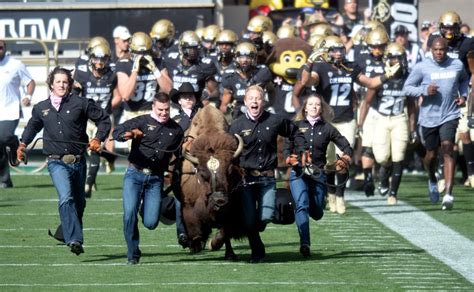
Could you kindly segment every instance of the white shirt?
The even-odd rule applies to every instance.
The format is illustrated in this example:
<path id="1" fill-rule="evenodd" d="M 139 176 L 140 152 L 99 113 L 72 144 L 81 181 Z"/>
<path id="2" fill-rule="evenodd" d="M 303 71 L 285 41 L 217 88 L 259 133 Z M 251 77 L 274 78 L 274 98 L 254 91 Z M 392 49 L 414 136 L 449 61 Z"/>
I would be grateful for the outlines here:
<path id="1" fill-rule="evenodd" d="M 7 55 L 0 62 L 0 120 L 4 121 L 9 120 L 16 120 L 20 119 L 21 107 L 21 100 L 20 87 L 26 86 L 31 82 L 32 78 L 23 63 Z"/>

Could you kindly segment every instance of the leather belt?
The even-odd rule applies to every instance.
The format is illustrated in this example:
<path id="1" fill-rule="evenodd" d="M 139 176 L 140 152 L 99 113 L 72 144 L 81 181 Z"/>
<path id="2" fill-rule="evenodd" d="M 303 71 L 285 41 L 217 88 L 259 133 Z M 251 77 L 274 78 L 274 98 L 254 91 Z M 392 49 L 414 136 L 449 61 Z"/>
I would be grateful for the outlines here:
<path id="1" fill-rule="evenodd" d="M 140 172 L 141 172 L 146 175 L 159 175 L 160 173 L 149 168 L 145 168 L 140 166 L 133 163 L 129 163 L 129 166 Z"/>
<path id="2" fill-rule="evenodd" d="M 78 162 L 82 157 L 82 155 L 67 154 L 63 155 L 54 155 L 54 154 L 48 156 L 48 160 L 60 160 L 67 164 L 72 164 Z"/>
<path id="3" fill-rule="evenodd" d="M 263 177 L 261 176 L 268 177 L 274 177 L 275 173 L 274 174 L 274 170 L 267 170 L 263 171 L 255 170 L 245 170 L 245 173 L 248 175 L 256 177 Z"/>

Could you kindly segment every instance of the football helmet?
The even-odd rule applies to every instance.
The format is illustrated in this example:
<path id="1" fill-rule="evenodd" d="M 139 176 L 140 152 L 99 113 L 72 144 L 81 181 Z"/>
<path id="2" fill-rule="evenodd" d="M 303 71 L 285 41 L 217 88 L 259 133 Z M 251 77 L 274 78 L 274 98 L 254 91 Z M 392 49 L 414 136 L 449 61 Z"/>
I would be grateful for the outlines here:
<path id="1" fill-rule="evenodd" d="M 326 36 L 323 40 L 320 45 L 320 48 L 327 50 L 328 58 L 327 57 L 328 62 L 337 64 L 342 63 L 345 59 L 345 47 L 343 42 L 340 37 L 336 36 Z M 336 55 L 340 52 L 340 56 Z"/>
<path id="2" fill-rule="evenodd" d="M 238 41 L 238 37 L 236 33 L 231 30 L 225 30 L 222 31 L 218 34 L 216 39 L 217 51 L 222 59 L 223 58 L 233 57 L 234 51 L 234 49 Z"/>
<path id="3" fill-rule="evenodd" d="M 322 22 L 315 25 L 311 28 L 311 35 L 315 34 L 318 35 L 322 35 L 327 36 L 334 35 L 334 33 L 330 24 L 323 22 Z"/>
<path id="4" fill-rule="evenodd" d="M 388 44 L 385 50 L 384 55 L 385 60 L 390 63 L 390 66 L 392 66 L 398 62 L 400 64 L 401 68 L 400 73 L 405 74 L 408 70 L 408 63 L 407 59 L 406 50 L 403 45 L 394 42 L 389 44 Z"/>
<path id="5" fill-rule="evenodd" d="M 292 25 L 284 25 L 280 27 L 277 32 L 276 35 L 278 38 L 286 38 L 295 37 L 296 35 L 296 28 Z"/>
<path id="6" fill-rule="evenodd" d="M 277 41 L 279 37 L 272 32 L 271 31 L 267 31 L 263 33 L 262 38 L 264 45 L 267 45 L 273 47 L 276 42 Z"/>
<path id="7" fill-rule="evenodd" d="M 273 29 L 273 22 L 269 17 L 261 15 L 256 15 L 258 16 L 255 16 L 251 19 L 250 20 L 247 26 L 247 30 L 250 32 L 258 33 L 262 33 L 265 31 L 272 31 Z"/>
<path id="8" fill-rule="evenodd" d="M 195 32 L 201 40 L 203 38 L 205 30 L 206 30 L 206 27 L 199 27 L 201 28 L 197 28 L 195 31 Z"/>
<path id="9" fill-rule="evenodd" d="M 103 37 L 99 36 L 95 36 L 90 39 L 86 50 L 87 55 L 90 55 L 91 49 L 96 46 L 100 44 L 103 44 L 109 47 L 110 49 L 110 46 L 107 40 Z"/>
<path id="10" fill-rule="evenodd" d="M 111 56 L 111 52 L 110 47 L 104 44 L 99 44 L 92 48 L 91 47 L 90 54 L 89 65 L 94 69 L 101 73 L 105 70 L 108 65 Z"/>
<path id="11" fill-rule="evenodd" d="M 179 51 L 182 57 L 192 62 L 193 61 L 197 60 L 199 56 L 199 50 L 201 41 L 197 34 L 193 31 L 189 30 L 188 31 L 184 31 L 181 35 L 179 39 L 178 46 L 179 44 Z"/>
<path id="12" fill-rule="evenodd" d="M 158 21 L 153 25 L 149 34 L 152 39 L 164 41 L 165 40 L 169 41 L 173 39 L 175 36 L 175 28 L 174 24 L 170 21 L 166 19 L 162 19 Z"/>
<path id="13" fill-rule="evenodd" d="M 366 37 L 366 42 L 369 48 L 371 54 L 376 58 L 380 58 L 384 55 L 384 50 L 389 42 L 389 37 L 385 29 L 377 28 L 368 33 Z"/>
<path id="14" fill-rule="evenodd" d="M 312 34 L 308 40 L 308 44 L 312 46 L 314 48 L 319 48 L 320 44 L 325 37 L 324 35 Z"/>
<path id="15" fill-rule="evenodd" d="M 132 35 L 130 42 L 130 49 L 132 53 L 137 54 L 146 54 L 151 53 L 152 45 L 152 41 L 151 37 L 147 34 L 143 32 L 137 32 Z"/>
<path id="16" fill-rule="evenodd" d="M 215 43 L 216 39 L 218 35 L 221 31 L 220 27 L 217 25 L 213 24 L 208 26 L 207 26 L 204 31 L 204 33 L 202 37 L 202 40 L 208 42 Z"/>
<path id="17" fill-rule="evenodd" d="M 440 17 L 439 22 L 439 26 L 440 32 L 443 37 L 448 40 L 452 40 L 459 37 L 460 35 L 460 26 L 462 22 L 460 17 L 456 12 L 452 11 L 450 11 L 443 13 Z"/>
<path id="18" fill-rule="evenodd" d="M 235 49 L 235 57 L 236 67 L 240 69 L 241 71 L 246 72 L 250 71 L 256 64 L 257 49 L 256 48 L 252 43 L 248 42 L 243 42 L 239 44 L 238 44 L 236 48 Z"/>

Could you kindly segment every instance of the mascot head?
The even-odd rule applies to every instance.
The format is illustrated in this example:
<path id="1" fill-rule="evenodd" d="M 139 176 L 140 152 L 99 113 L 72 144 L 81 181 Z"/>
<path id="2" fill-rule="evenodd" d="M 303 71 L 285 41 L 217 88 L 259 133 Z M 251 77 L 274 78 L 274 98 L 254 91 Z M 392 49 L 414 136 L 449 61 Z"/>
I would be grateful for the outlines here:
<path id="1" fill-rule="evenodd" d="M 312 47 L 300 38 L 293 37 L 291 38 L 286 38 L 280 39 L 276 42 L 273 50 L 267 60 L 270 70 L 276 75 L 281 77 L 291 84 L 296 84 L 297 74 L 302 65 L 306 63 L 307 59 L 311 53 Z"/>

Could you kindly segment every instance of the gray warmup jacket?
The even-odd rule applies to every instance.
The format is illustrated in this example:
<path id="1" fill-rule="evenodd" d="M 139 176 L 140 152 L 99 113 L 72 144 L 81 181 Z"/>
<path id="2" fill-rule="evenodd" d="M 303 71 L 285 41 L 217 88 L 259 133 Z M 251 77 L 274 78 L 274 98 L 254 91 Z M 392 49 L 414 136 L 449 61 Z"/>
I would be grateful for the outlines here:
<path id="1" fill-rule="evenodd" d="M 449 121 L 460 117 L 460 111 L 459 107 L 455 102 L 455 98 L 459 96 L 468 97 L 469 78 L 464 66 L 460 60 L 447 57 L 445 61 L 439 64 L 429 56 L 421 62 L 416 64 L 404 84 L 404 90 L 408 96 L 417 98 L 423 95 L 423 101 L 419 110 L 418 124 L 429 128 L 436 127 Z M 432 96 L 428 96 L 428 86 L 435 83 L 438 87 L 438 93 Z"/>

